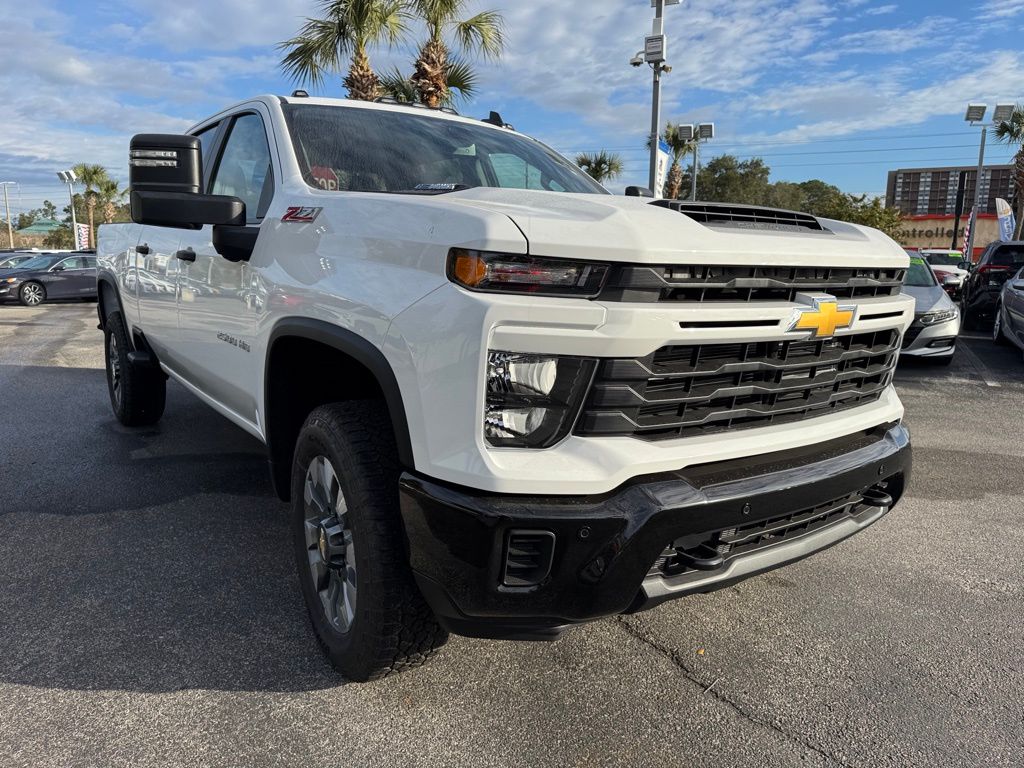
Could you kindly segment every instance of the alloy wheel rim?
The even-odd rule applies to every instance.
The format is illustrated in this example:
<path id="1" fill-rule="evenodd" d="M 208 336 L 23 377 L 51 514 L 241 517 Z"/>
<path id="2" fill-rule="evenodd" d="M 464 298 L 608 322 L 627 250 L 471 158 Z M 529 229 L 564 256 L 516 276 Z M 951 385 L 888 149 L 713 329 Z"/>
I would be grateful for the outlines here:
<path id="1" fill-rule="evenodd" d="M 31 305 L 38 305 L 41 301 L 41 290 L 36 286 L 31 284 L 24 287 L 23 292 L 27 303 Z"/>
<path id="2" fill-rule="evenodd" d="M 110 365 L 111 387 L 115 402 L 119 405 L 121 400 L 121 364 L 119 356 L 119 346 L 115 335 L 111 333 L 108 346 Z"/>
<path id="3" fill-rule="evenodd" d="M 310 576 L 325 619 L 339 634 L 348 632 L 355 618 L 357 591 L 355 551 L 348 509 L 335 469 L 327 457 L 318 454 L 308 465 L 304 483 L 304 532 Z"/>

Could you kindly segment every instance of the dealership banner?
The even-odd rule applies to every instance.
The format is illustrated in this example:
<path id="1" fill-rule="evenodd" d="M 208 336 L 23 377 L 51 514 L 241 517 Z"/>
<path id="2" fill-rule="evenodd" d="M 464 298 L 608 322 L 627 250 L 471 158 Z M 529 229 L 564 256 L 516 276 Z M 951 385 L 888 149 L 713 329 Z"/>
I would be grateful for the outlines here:
<path id="1" fill-rule="evenodd" d="M 90 232 L 88 224 L 77 224 L 76 227 L 75 238 L 75 242 L 74 246 L 76 250 L 83 250 L 89 248 L 90 244 Z"/>
<path id="2" fill-rule="evenodd" d="M 656 180 L 655 197 L 660 198 L 664 196 L 664 190 L 671 161 L 671 148 L 663 139 L 659 139 L 658 156 Z"/>
<path id="3" fill-rule="evenodd" d="M 998 219 L 1000 240 L 1004 242 L 1008 242 L 1012 240 L 1016 225 L 1013 209 L 1007 201 L 1001 198 L 995 199 Z"/>

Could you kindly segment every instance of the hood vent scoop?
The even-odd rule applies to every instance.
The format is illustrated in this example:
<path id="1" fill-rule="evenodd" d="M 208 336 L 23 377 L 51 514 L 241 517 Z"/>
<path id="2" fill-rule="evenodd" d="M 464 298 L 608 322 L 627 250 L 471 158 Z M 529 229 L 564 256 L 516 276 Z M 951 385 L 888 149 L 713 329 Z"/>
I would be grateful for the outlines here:
<path id="1" fill-rule="evenodd" d="M 677 211 L 702 224 L 717 227 L 756 230 L 767 230 L 793 232 L 828 232 L 815 217 L 804 213 L 775 209 L 724 203 L 706 203 L 671 200 L 657 200 L 650 204 Z"/>

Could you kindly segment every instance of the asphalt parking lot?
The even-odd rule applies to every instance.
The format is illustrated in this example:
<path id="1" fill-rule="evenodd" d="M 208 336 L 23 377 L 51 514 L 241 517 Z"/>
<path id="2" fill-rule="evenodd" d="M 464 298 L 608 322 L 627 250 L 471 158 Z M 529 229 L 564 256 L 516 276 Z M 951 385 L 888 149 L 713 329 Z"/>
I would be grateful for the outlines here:
<path id="1" fill-rule="evenodd" d="M 272 496 L 260 445 L 172 383 L 165 417 L 157 428 L 123 429 L 110 414 L 94 304 L 0 308 L 0 766 L 216 765 L 359 766 L 550 766 L 645 765 L 690 766 L 1018 766 L 1024 763 L 1024 563 L 1024 359 L 980 337 L 965 340 L 951 368 L 902 364 L 898 381 L 915 443 L 915 475 L 904 502 L 877 526 L 823 554 L 724 591 L 667 604 L 652 612 L 578 628 L 556 644 L 511 644 L 453 638 L 430 666 L 373 685 L 342 685 L 322 658 L 306 619 L 287 542 L 284 507 Z"/>

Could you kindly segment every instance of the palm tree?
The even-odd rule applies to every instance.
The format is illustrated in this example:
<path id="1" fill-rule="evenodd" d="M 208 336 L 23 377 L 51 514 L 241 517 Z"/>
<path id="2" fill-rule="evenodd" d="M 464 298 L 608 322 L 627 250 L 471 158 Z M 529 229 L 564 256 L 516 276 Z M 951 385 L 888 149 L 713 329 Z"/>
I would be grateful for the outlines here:
<path id="1" fill-rule="evenodd" d="M 619 155 L 602 150 L 595 153 L 579 153 L 575 159 L 576 164 L 595 180 L 600 183 L 612 180 L 623 173 L 623 161 Z"/>
<path id="2" fill-rule="evenodd" d="M 446 75 L 447 93 L 440 106 L 449 106 L 458 99 L 469 100 L 476 93 L 477 76 L 471 65 L 459 58 L 451 57 L 446 61 Z M 419 95 L 412 79 L 404 76 L 396 66 L 379 76 L 382 94 L 403 103 L 415 103 L 418 99 Z"/>
<path id="3" fill-rule="evenodd" d="M 1017 221 L 1014 239 L 1019 241 L 1024 231 L 1024 105 L 1017 105 L 1008 120 L 999 123 L 993 128 L 996 140 L 1011 146 L 1017 144 L 1018 150 L 1015 156 L 1013 173 L 1014 177 Z"/>
<path id="4" fill-rule="evenodd" d="M 664 140 L 669 146 L 672 158 L 672 162 L 667 176 L 665 188 L 665 197 L 671 200 L 679 199 L 682 190 L 683 180 L 683 172 L 680 162 L 682 158 L 693 151 L 695 143 L 694 139 L 684 139 L 680 132 L 680 125 L 668 122 L 665 129 Z"/>
<path id="5" fill-rule="evenodd" d="M 463 20 L 459 20 L 470 0 L 409 0 L 411 6 L 426 26 L 428 39 L 421 45 L 416 65 L 416 70 L 411 80 L 421 103 L 435 109 L 450 101 L 448 76 L 451 70 L 448 65 L 450 49 L 445 35 L 452 35 L 458 47 L 466 54 L 478 54 L 485 58 L 497 58 L 504 48 L 503 19 L 497 11 L 484 11 Z"/>
<path id="6" fill-rule="evenodd" d="M 84 194 L 89 221 L 90 247 L 95 247 L 95 211 L 100 198 L 100 191 L 105 183 L 111 181 L 104 166 L 93 164 L 78 164 L 72 168 L 78 180 L 85 188 Z"/>
<path id="7" fill-rule="evenodd" d="M 113 179 L 109 179 L 100 185 L 98 192 L 99 199 L 102 204 L 104 223 L 113 223 L 117 213 L 117 208 L 123 201 L 126 191 L 120 187 L 117 181 Z"/>
<path id="8" fill-rule="evenodd" d="M 281 62 L 282 69 L 297 82 L 319 85 L 324 81 L 325 75 L 340 70 L 345 55 L 352 55 L 349 70 L 343 81 L 350 99 L 373 101 L 381 95 L 379 78 L 370 65 L 367 47 L 384 42 L 390 47 L 400 40 L 405 33 L 408 16 L 405 0 L 320 0 L 320 10 L 323 18 L 307 18 L 297 36 L 278 45 L 278 49 L 288 51 Z"/>

